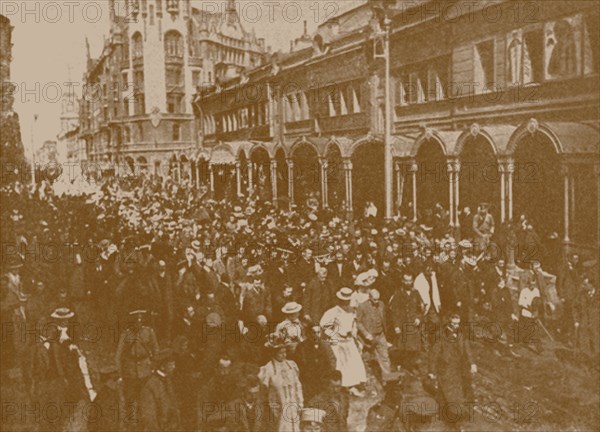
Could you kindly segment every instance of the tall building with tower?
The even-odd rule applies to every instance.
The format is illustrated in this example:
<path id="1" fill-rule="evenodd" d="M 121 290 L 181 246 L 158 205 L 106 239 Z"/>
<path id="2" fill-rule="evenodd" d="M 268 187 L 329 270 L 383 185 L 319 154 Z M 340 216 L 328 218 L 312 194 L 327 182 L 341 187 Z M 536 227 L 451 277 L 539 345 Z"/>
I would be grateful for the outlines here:
<path id="1" fill-rule="evenodd" d="M 84 79 L 84 88 L 80 109 L 80 137 L 85 144 L 87 159 L 102 169 L 119 174 L 142 171 L 159 175 L 169 175 L 178 180 L 189 176 L 189 160 L 194 153 L 198 142 L 191 102 L 199 86 L 218 83 L 221 79 L 238 74 L 244 69 L 257 66 L 263 62 L 264 42 L 242 28 L 233 0 L 228 1 L 225 8 L 218 12 L 209 12 L 192 7 L 191 0 L 110 0 L 110 35 L 106 38 L 101 55 L 93 59 L 87 44 L 87 68 Z"/>
<path id="2" fill-rule="evenodd" d="M 21 137 L 20 126 L 18 114 L 13 111 L 15 86 L 11 81 L 10 69 L 12 60 L 12 50 L 13 46 L 12 37 L 13 28 L 8 18 L 0 14 L 0 129 L 2 133 L 0 161 L 0 167 L 2 170 L 1 183 L 17 180 L 25 180 L 28 174 L 27 165 L 24 152 L 24 148 Z"/>

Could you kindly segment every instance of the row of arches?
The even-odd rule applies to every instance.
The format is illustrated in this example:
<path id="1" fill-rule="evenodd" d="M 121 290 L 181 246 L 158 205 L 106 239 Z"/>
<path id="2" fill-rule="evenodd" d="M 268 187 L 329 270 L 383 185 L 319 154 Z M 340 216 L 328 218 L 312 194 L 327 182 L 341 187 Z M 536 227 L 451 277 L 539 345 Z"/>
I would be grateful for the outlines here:
<path id="1" fill-rule="evenodd" d="M 438 204 L 450 212 L 450 224 L 459 225 L 459 211 L 469 206 L 474 212 L 480 202 L 488 202 L 497 221 L 511 220 L 518 221 L 522 214 L 542 236 L 553 232 L 582 237 L 596 233 L 586 233 L 586 220 L 598 221 L 597 193 L 588 193 L 598 189 L 594 160 L 574 156 L 597 151 L 598 131 L 587 128 L 580 130 L 588 134 L 575 143 L 545 125 L 532 121 L 519 127 L 500 126 L 489 131 L 477 127 L 465 132 L 446 132 L 426 131 L 415 139 L 396 140 L 393 144 L 395 166 L 394 209 L 401 214 L 423 218 Z M 292 202 L 301 205 L 311 196 L 317 197 L 324 206 L 352 211 L 361 215 L 367 201 L 373 201 L 382 215 L 384 210 L 384 144 L 378 137 L 368 136 L 354 141 L 342 138 L 303 138 L 289 146 L 266 143 L 249 143 L 237 145 L 220 144 L 232 154 L 227 177 L 213 178 L 214 192 L 218 197 L 237 193 L 246 194 L 248 190 L 258 188 L 265 199 L 271 199 L 282 205 Z M 214 167 L 208 154 L 204 163 L 208 172 Z M 578 144 L 585 142 L 592 145 L 584 148 Z M 227 186 L 219 182 L 224 178 Z"/>

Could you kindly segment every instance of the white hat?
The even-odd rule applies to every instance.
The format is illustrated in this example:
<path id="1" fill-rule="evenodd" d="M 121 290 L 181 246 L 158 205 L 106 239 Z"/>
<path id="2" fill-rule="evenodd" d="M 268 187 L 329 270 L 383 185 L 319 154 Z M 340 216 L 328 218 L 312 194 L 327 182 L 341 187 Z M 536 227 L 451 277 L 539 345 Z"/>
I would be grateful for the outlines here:
<path id="1" fill-rule="evenodd" d="M 256 276 L 261 275 L 263 274 L 263 270 L 261 266 L 258 264 L 248 268 L 247 273 L 248 276 Z"/>
<path id="2" fill-rule="evenodd" d="M 300 418 L 301 423 L 306 423 L 319 424 L 319 425 L 323 423 L 326 413 L 325 411 L 320 409 L 314 408 L 304 408 L 301 412 L 301 420 Z"/>
<path id="3" fill-rule="evenodd" d="M 469 249 L 473 247 L 472 243 L 468 240 L 466 239 L 459 241 L 459 246 L 462 248 Z"/>
<path id="4" fill-rule="evenodd" d="M 352 289 L 346 287 L 342 287 L 336 294 L 336 297 L 339 299 L 349 301 L 351 298 L 353 291 Z"/>
<path id="5" fill-rule="evenodd" d="M 285 304 L 281 310 L 282 313 L 287 314 L 291 314 L 299 312 L 302 310 L 302 306 L 298 303 L 294 302 L 289 302 Z"/>
<path id="6" fill-rule="evenodd" d="M 73 318 L 75 314 L 68 308 L 57 308 L 51 315 L 51 317 L 55 319 L 68 319 Z"/>

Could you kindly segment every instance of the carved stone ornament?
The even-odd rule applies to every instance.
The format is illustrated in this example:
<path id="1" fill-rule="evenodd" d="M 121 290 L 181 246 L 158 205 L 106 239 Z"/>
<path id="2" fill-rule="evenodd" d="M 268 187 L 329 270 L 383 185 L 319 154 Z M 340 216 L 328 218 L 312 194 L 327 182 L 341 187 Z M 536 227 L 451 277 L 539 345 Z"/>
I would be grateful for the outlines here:
<path id="1" fill-rule="evenodd" d="M 527 125 L 527 129 L 530 134 L 532 134 L 536 133 L 539 129 L 539 124 L 537 120 L 532 118 L 533 119 L 530 119 Z"/>
<path id="2" fill-rule="evenodd" d="M 159 108 L 157 107 L 153 107 L 150 114 L 151 124 L 156 128 L 158 127 L 161 121 L 162 117 L 162 115 Z"/>

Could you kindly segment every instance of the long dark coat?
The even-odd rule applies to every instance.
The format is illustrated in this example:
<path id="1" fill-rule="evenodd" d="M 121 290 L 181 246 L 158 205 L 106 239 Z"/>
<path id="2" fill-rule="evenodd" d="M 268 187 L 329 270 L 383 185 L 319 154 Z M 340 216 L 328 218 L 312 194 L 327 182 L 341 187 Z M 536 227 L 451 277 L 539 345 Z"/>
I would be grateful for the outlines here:
<path id="1" fill-rule="evenodd" d="M 409 293 L 403 289 L 398 289 L 390 300 L 388 316 L 390 328 L 389 335 L 395 335 L 395 345 L 397 350 L 402 351 L 419 351 L 421 348 L 421 337 L 419 328 L 415 327 L 414 323 L 417 318 L 422 320 L 419 292 L 413 290 Z M 395 328 L 400 328 L 401 334 L 396 336 Z"/>
<path id="2" fill-rule="evenodd" d="M 437 339 L 430 354 L 429 365 L 430 371 L 436 375 L 437 377 L 441 395 L 446 406 L 456 406 L 468 402 L 472 395 L 471 381 L 469 374 L 469 369 L 472 362 L 472 358 L 469 344 L 463 331 L 459 330 L 457 333 L 453 333 L 445 326 L 438 335 Z"/>
<path id="3" fill-rule="evenodd" d="M 179 412 L 177 407 L 177 403 L 169 377 L 162 377 L 155 373 L 150 376 L 143 387 L 140 394 L 141 429 L 146 432 L 171 431 L 175 432 L 181 430 Z"/>

